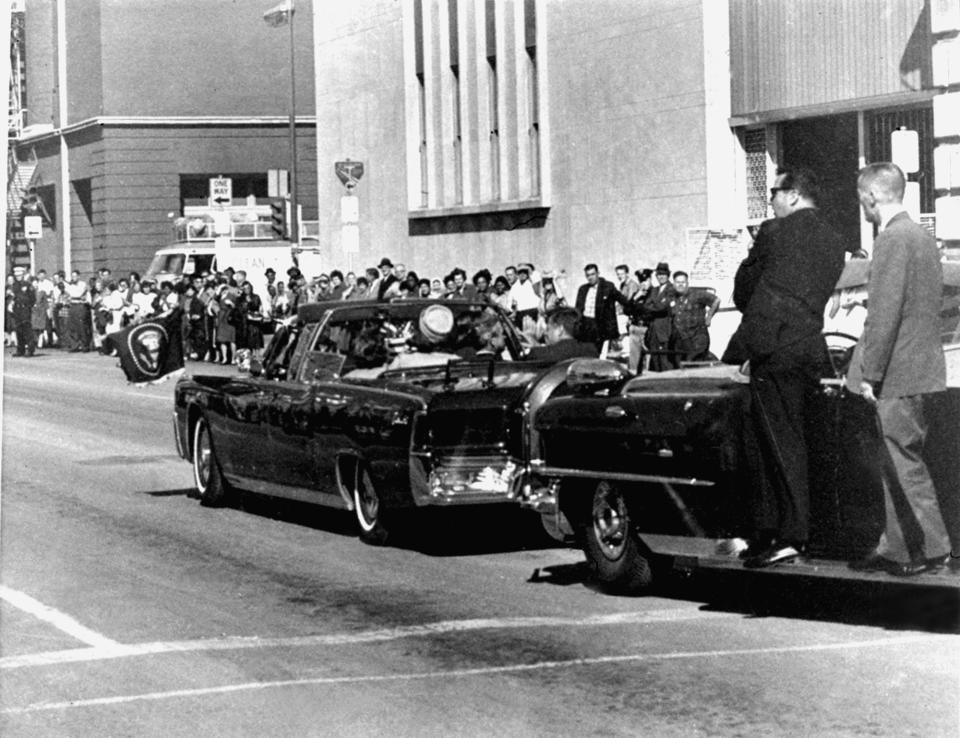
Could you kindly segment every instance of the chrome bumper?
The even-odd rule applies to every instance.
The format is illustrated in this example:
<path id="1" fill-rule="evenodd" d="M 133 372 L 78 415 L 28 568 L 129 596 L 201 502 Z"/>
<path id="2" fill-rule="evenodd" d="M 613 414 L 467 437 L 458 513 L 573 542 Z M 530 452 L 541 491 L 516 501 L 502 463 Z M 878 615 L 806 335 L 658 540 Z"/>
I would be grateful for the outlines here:
<path id="1" fill-rule="evenodd" d="M 506 455 L 454 456 L 434 457 L 429 454 L 415 454 L 411 459 L 411 485 L 416 506 L 445 506 L 499 503 L 515 501 L 525 470 L 518 460 Z"/>

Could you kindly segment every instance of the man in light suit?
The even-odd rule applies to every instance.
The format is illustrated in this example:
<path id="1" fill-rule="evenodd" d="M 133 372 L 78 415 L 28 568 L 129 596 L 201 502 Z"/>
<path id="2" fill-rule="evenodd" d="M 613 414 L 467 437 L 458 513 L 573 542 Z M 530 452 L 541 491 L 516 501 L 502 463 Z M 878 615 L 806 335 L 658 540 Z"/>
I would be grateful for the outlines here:
<path id="1" fill-rule="evenodd" d="M 886 453 L 883 472 L 886 510 L 886 528 L 875 551 L 862 560 L 851 562 L 851 568 L 862 571 L 881 570 L 901 576 L 910 576 L 942 566 L 951 550 L 931 475 L 923 457 L 931 420 L 931 403 L 946 386 L 945 360 L 939 334 L 939 317 L 943 278 L 936 241 L 905 212 L 902 201 L 905 188 L 905 174 L 892 163 L 875 163 L 861 169 L 858 179 L 858 195 L 865 219 L 879 227 L 880 233 L 876 240 L 868 288 L 868 310 L 864 329 L 861 391 L 866 400 L 876 405 Z"/>

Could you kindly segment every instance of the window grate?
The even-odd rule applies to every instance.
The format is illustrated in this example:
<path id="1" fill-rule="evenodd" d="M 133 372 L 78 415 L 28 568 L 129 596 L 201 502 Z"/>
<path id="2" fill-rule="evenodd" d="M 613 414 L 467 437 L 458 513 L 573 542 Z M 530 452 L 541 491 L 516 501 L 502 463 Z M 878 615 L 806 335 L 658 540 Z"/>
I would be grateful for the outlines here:
<path id="1" fill-rule="evenodd" d="M 744 145 L 746 161 L 747 210 L 749 219 L 765 219 L 768 215 L 767 178 L 767 167 L 766 134 L 763 128 L 746 130 L 744 134 Z"/>

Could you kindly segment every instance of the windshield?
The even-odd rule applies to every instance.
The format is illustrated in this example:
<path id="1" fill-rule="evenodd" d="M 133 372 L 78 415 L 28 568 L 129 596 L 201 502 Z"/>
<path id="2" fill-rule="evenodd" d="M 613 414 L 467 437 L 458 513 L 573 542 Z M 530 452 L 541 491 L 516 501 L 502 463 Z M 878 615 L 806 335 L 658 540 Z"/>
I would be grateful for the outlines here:
<path id="1" fill-rule="evenodd" d="M 147 271 L 145 276 L 149 278 L 155 278 L 159 275 L 170 275 L 178 277 L 182 275 L 185 261 L 185 254 L 175 252 L 173 253 L 157 253 L 154 257 Z"/>

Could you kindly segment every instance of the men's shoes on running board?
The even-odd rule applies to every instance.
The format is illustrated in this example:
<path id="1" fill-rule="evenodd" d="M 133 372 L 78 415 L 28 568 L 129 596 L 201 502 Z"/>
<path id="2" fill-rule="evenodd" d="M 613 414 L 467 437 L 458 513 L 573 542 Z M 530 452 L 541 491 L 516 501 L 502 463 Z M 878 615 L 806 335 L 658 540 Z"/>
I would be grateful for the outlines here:
<path id="1" fill-rule="evenodd" d="M 794 546 L 775 544 L 759 554 L 744 559 L 744 568 L 755 569 L 764 568 L 794 560 L 801 555 L 800 551 Z"/>

